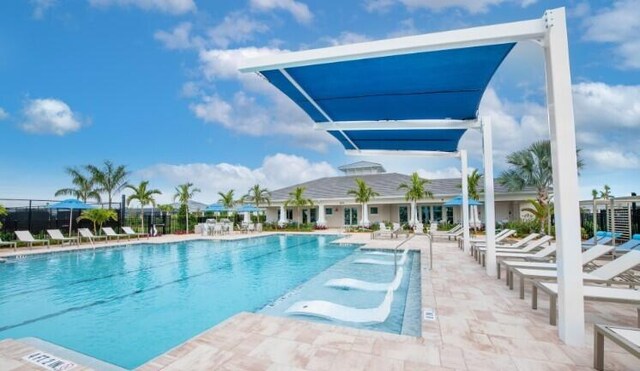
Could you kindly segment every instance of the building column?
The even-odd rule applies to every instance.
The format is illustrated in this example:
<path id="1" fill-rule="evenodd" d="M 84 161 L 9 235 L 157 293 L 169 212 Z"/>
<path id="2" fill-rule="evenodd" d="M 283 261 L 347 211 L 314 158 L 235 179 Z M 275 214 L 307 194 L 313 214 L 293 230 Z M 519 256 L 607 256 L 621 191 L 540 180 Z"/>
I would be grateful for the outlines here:
<path id="1" fill-rule="evenodd" d="M 581 249 L 574 247 L 581 241 L 578 190 L 578 179 L 576 145 L 571 78 L 565 12 L 564 7 L 545 11 L 544 20 L 546 24 L 547 36 L 543 47 L 545 56 L 548 120 L 549 119 L 553 173 L 553 183 L 556 229 L 558 280 L 558 300 L 557 304 L 559 309 L 558 326 L 559 337 L 567 344 L 573 346 L 583 346 L 585 339 L 584 306 Z"/>
<path id="2" fill-rule="evenodd" d="M 246 223 L 250 223 L 251 221 L 250 217 L 250 213 L 248 212 L 244 212 L 243 215 L 243 222 Z"/>
<path id="3" fill-rule="evenodd" d="M 483 149 L 484 171 L 484 202 L 486 241 L 486 271 L 488 275 L 493 277 L 497 275 L 496 269 L 495 220 L 495 207 L 494 190 L 492 140 L 492 130 L 490 118 L 482 118 Z M 474 209 L 477 217 L 477 205 Z"/>
<path id="4" fill-rule="evenodd" d="M 281 226 L 283 226 L 287 224 L 286 214 L 286 210 L 284 205 L 280 206 L 280 217 L 278 223 Z"/>
<path id="5" fill-rule="evenodd" d="M 466 150 L 461 150 L 459 151 L 461 163 L 461 172 L 462 182 L 461 186 L 462 190 L 462 205 L 463 225 L 463 229 L 464 251 L 469 254 L 470 251 L 470 244 L 469 221 L 469 210 L 468 187 L 468 181 L 467 177 L 468 169 L 467 170 L 468 165 L 467 154 Z M 444 206 L 443 208 L 443 214 L 444 212 Z"/>
<path id="6" fill-rule="evenodd" d="M 415 226 L 417 221 L 416 220 L 416 203 L 415 201 L 411 201 L 410 208 L 409 226 Z"/>
<path id="7" fill-rule="evenodd" d="M 316 222 L 316 225 L 321 227 L 325 227 L 326 225 L 325 205 L 318 205 L 318 218 Z"/>
<path id="8" fill-rule="evenodd" d="M 369 215 L 368 204 L 364 204 L 362 207 L 362 223 L 361 223 L 363 227 L 367 228 L 370 226 Z"/>

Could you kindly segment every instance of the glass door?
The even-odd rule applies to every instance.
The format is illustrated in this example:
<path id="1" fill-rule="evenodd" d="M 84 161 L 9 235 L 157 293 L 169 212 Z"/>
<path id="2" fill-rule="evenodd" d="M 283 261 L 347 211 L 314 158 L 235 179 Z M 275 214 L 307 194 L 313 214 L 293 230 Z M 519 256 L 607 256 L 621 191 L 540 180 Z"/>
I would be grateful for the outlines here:
<path id="1" fill-rule="evenodd" d="M 344 225 L 350 226 L 357 225 L 358 221 L 357 208 L 353 207 L 345 207 L 344 210 Z"/>

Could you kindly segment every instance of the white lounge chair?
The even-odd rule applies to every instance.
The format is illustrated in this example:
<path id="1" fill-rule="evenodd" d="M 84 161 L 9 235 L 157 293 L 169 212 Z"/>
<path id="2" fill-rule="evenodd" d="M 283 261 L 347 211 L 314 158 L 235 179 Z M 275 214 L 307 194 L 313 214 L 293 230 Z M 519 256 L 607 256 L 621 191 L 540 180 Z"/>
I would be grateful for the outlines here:
<path id="1" fill-rule="evenodd" d="M 81 239 L 85 238 L 86 239 L 93 245 L 95 240 L 106 239 L 108 239 L 108 236 L 104 235 L 99 235 L 97 236 L 92 233 L 88 228 L 79 228 L 78 231 L 80 236 L 78 237 Z"/>
<path id="2" fill-rule="evenodd" d="M 127 234 L 119 234 L 114 231 L 111 227 L 102 227 L 102 231 L 105 233 L 108 238 L 115 238 L 119 241 L 120 237 L 126 237 L 130 240 L 131 236 Z"/>
<path id="3" fill-rule="evenodd" d="M 605 337 L 612 341 L 640 360 L 640 329 L 628 327 L 622 327 L 594 324 L 594 361 L 593 368 L 597 370 L 604 370 L 604 363 L 605 347 L 604 343 Z"/>
<path id="4" fill-rule="evenodd" d="M 516 258 L 521 257 L 525 258 L 531 256 L 521 256 L 521 254 L 530 254 L 533 250 L 537 249 L 546 243 L 550 243 L 553 238 L 552 236 L 544 236 L 536 240 L 530 242 L 525 246 L 521 248 L 496 248 L 495 250 L 497 259 L 512 258 Z M 484 267 L 486 255 L 486 248 L 482 247 L 477 249 L 477 259 Z"/>
<path id="5" fill-rule="evenodd" d="M 496 247 L 503 248 L 520 248 L 526 245 L 531 241 L 541 236 L 537 233 L 532 233 L 527 236 L 519 240 L 514 243 L 510 244 L 503 243 L 502 241 L 496 243 Z M 475 244 L 476 249 L 477 248 L 482 247 L 486 247 L 486 241 L 484 242 Z"/>
<path id="6" fill-rule="evenodd" d="M 354 261 L 354 263 L 359 264 L 385 265 L 390 265 L 388 266 L 396 265 L 401 266 L 405 264 L 407 259 L 409 250 L 405 249 L 401 256 L 400 260 L 396 262 L 393 260 L 368 259 L 358 259 Z"/>
<path id="7" fill-rule="evenodd" d="M 385 223 L 380 221 L 379 226 L 379 230 L 372 233 L 372 239 L 375 239 L 376 237 L 389 236 L 389 238 L 393 238 L 394 234 L 394 232 L 386 227 Z"/>
<path id="8" fill-rule="evenodd" d="M 66 242 L 72 243 L 76 243 L 78 245 L 80 244 L 79 239 L 78 237 L 65 237 L 59 229 L 50 229 L 46 231 L 50 237 L 50 239 L 54 241 L 59 241 L 62 245 Z"/>
<path id="9" fill-rule="evenodd" d="M 636 306 L 640 304 L 640 291 L 634 289 L 599 286 L 593 286 L 585 285 L 583 288 L 584 301 L 596 301 L 628 304 Z M 536 282 L 532 291 L 532 309 L 537 309 L 538 291 L 542 291 L 550 296 L 550 325 L 556 325 L 557 311 L 558 283 Z"/>
<path id="10" fill-rule="evenodd" d="M 471 238 L 470 243 L 471 247 L 470 254 L 477 257 L 477 249 L 480 247 L 486 246 L 486 238 Z M 505 229 L 495 235 L 495 243 L 498 244 L 507 238 L 516 233 L 516 230 Z M 459 245 L 464 245 L 464 237 L 459 240 Z"/>
<path id="11" fill-rule="evenodd" d="M 497 278 L 501 279 L 501 266 L 504 266 L 507 273 L 507 282 L 509 279 L 509 271 L 514 268 L 525 268 L 540 269 L 557 270 L 557 262 L 535 262 L 527 261 L 501 260 L 497 266 Z M 608 245 L 597 245 L 585 251 L 581 254 L 582 260 L 582 265 L 585 266 L 591 263 L 600 257 L 610 252 L 614 249 L 614 246 Z M 514 258 L 522 258 L 520 255 Z"/>
<path id="12" fill-rule="evenodd" d="M 337 288 L 354 289 L 366 291 L 386 291 L 390 289 L 397 290 L 401 284 L 404 272 L 404 270 L 401 266 L 396 273 L 394 278 L 391 282 L 379 283 L 372 282 L 349 278 L 333 279 L 326 282 L 325 286 L 333 287 Z"/>
<path id="13" fill-rule="evenodd" d="M 304 315 L 324 318 L 346 322 L 359 323 L 380 323 L 385 321 L 389 316 L 393 300 L 394 290 L 389 289 L 380 305 L 374 308 L 356 308 L 338 304 L 332 302 L 319 300 L 297 302 L 287 309 L 286 313 L 298 315 Z"/>
<path id="14" fill-rule="evenodd" d="M 30 232 L 30 231 L 25 230 L 23 231 L 15 231 L 15 233 L 19 241 L 22 242 L 27 243 L 29 247 L 32 247 L 34 243 L 37 243 L 46 244 L 49 249 L 50 245 L 50 241 L 47 239 L 35 239 Z"/>
<path id="15" fill-rule="evenodd" d="M 125 232 L 125 234 L 131 237 L 135 237 L 138 239 L 140 239 L 140 237 L 149 237 L 149 234 L 147 233 L 138 233 L 134 231 L 131 227 L 125 226 L 120 228 Z"/>
<path id="16" fill-rule="evenodd" d="M 17 242 L 13 241 L 2 241 L 1 237 L 0 239 L 0 247 L 2 246 L 6 246 L 13 247 L 15 252 L 16 249 L 17 251 Z"/>
<path id="17" fill-rule="evenodd" d="M 608 284 L 623 284 L 626 282 L 615 282 L 612 280 L 640 264 L 640 251 L 634 250 L 614 260 L 607 263 L 595 270 L 587 273 L 585 272 L 582 273 L 582 278 L 584 282 Z M 557 271 L 536 269 L 514 268 L 513 274 L 520 277 L 520 298 L 524 300 L 525 282 L 527 280 L 553 281 L 557 279 Z"/>

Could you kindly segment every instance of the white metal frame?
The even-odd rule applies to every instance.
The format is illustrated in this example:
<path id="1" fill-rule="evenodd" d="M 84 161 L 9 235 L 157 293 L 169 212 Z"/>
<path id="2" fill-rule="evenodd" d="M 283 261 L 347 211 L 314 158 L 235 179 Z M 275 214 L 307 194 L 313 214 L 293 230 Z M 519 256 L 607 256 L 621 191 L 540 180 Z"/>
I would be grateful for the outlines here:
<path id="1" fill-rule="evenodd" d="M 458 121 L 446 123 L 444 119 L 438 123 L 422 121 L 335 122 L 304 91 L 286 72 L 286 68 L 404 54 L 524 41 L 535 41 L 544 51 L 549 120 L 552 154 L 556 217 L 559 295 L 559 321 L 558 326 L 560 338 L 569 345 L 582 345 L 584 341 L 584 313 L 581 274 L 582 268 L 579 249 L 574 248 L 580 239 L 580 224 L 578 199 L 575 191 L 578 187 L 574 121 L 565 9 L 559 8 L 546 11 L 541 19 L 537 19 L 392 39 L 266 56 L 248 61 L 239 70 L 243 72 L 256 72 L 279 69 L 327 119 L 327 123 L 316 125 L 325 130 L 339 130 L 355 149 L 348 154 L 364 154 L 345 134 L 344 130 L 384 129 L 417 128 L 434 129 L 438 124 L 450 129 L 468 124 Z M 485 190 L 491 194 L 484 194 L 488 210 L 492 198 L 492 176 L 490 122 L 482 126 L 483 134 L 485 178 Z M 463 171 L 463 209 L 467 210 L 467 224 L 466 229 L 468 235 L 468 200 L 466 196 L 466 152 L 459 150 Z M 432 152 L 411 151 L 366 151 L 367 154 L 436 155 Z M 490 251 L 487 255 L 487 272 L 496 272 L 489 267 L 496 262 Z M 487 226 L 491 229 L 489 218 L 494 219 L 493 212 L 486 212 Z"/>

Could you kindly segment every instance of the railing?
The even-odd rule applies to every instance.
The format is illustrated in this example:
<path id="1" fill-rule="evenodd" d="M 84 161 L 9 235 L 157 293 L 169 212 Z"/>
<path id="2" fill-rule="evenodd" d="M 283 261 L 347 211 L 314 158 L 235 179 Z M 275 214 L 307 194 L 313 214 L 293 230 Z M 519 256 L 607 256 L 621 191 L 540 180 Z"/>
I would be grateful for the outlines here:
<path id="1" fill-rule="evenodd" d="M 397 272 L 397 252 L 400 247 L 415 237 L 415 233 L 414 235 L 410 236 L 403 241 L 394 248 L 394 276 Z"/>

